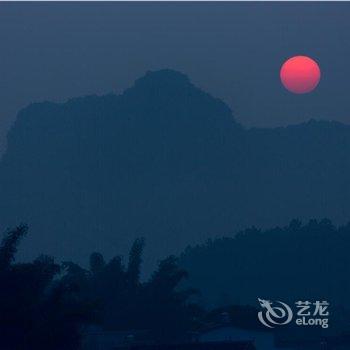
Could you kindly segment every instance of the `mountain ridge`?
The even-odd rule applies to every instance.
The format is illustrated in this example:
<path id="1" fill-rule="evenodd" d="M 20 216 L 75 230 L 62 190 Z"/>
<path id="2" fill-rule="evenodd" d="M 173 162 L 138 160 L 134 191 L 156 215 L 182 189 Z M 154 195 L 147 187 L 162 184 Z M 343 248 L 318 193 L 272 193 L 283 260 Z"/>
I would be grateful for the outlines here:
<path id="1" fill-rule="evenodd" d="M 181 251 L 186 245 L 254 225 L 264 227 L 286 224 L 294 217 L 302 219 L 330 217 L 335 223 L 346 221 L 350 216 L 350 211 L 347 207 L 350 191 L 347 180 L 350 175 L 350 128 L 340 123 L 312 121 L 294 126 L 273 129 L 245 128 L 236 121 L 231 111 L 224 102 L 195 87 L 184 74 L 168 70 L 147 73 L 122 94 L 94 95 L 71 99 L 64 103 L 35 103 L 20 112 L 8 138 L 8 148 L 0 163 L 0 223 L 4 228 L 26 220 L 33 230 L 24 246 L 23 257 L 31 257 L 39 253 L 49 253 L 64 259 L 74 257 L 83 262 L 94 249 L 112 256 L 117 252 L 124 253 L 128 248 L 132 239 L 140 235 L 145 236 L 149 244 L 147 261 L 151 264 L 161 256 Z"/>

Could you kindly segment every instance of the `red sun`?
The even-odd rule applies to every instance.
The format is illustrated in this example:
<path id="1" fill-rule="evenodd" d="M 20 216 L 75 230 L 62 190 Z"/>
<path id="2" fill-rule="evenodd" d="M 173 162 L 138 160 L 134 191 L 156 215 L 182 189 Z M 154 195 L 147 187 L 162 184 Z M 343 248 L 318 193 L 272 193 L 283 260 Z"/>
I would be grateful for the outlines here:
<path id="1" fill-rule="evenodd" d="M 280 73 L 280 77 L 282 83 L 286 89 L 293 93 L 300 94 L 308 93 L 314 90 L 318 84 L 320 80 L 321 74 L 320 69 L 317 63 L 312 59 L 306 56 L 295 56 L 285 61 L 281 68 Z"/>

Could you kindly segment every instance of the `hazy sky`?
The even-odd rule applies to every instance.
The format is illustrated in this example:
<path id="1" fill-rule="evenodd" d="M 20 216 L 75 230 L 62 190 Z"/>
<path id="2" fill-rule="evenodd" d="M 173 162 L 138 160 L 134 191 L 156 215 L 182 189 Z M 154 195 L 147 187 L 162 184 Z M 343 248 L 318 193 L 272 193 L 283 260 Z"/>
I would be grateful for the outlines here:
<path id="1" fill-rule="evenodd" d="M 2 3 L 0 9 L 0 148 L 4 147 L 5 136 L 19 109 L 32 102 L 46 100 L 63 101 L 71 97 L 97 93 L 120 92 L 148 70 L 171 68 L 187 73 L 193 82 L 213 95 L 226 101 L 232 108 L 238 121 L 247 126 L 278 126 L 301 122 L 311 118 L 334 119 L 350 124 L 350 3 L 184 3 Z M 322 73 L 321 83 L 314 93 L 304 95 L 293 95 L 282 88 L 279 79 L 279 68 L 285 59 L 296 54 L 309 55 L 319 62 Z"/>

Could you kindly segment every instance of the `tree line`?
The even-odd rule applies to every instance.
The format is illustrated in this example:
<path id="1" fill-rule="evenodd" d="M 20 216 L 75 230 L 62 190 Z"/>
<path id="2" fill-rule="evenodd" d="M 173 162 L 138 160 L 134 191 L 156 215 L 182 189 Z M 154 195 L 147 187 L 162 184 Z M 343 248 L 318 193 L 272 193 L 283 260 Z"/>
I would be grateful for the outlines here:
<path id="1" fill-rule="evenodd" d="M 72 262 L 56 263 L 52 257 L 40 256 L 32 262 L 24 263 L 15 263 L 15 257 L 19 243 L 28 231 L 27 225 L 20 225 L 6 233 L 0 247 L 0 345 L 3 350 L 34 350 L 43 349 L 48 350 L 79 349 L 82 332 L 87 325 L 98 324 L 109 330 L 148 329 L 159 342 L 179 338 L 188 330 L 194 327 L 202 310 L 195 304 L 190 302 L 190 297 L 197 292 L 192 289 L 180 289 L 179 285 L 187 276 L 187 272 L 179 267 L 176 257 L 170 256 L 160 262 L 158 267 L 147 281 L 140 280 L 144 239 L 136 239 L 130 250 L 127 264 L 123 264 L 121 257 L 117 256 L 106 262 L 100 253 L 92 253 L 88 270 Z"/>
<path id="2" fill-rule="evenodd" d="M 218 324 L 223 321 L 222 314 L 228 315 L 231 324 L 248 329 L 261 329 L 254 302 L 257 297 L 294 302 L 296 297 L 314 300 L 328 300 L 331 305 L 333 329 L 348 330 L 349 310 L 346 302 L 350 286 L 348 277 L 350 270 L 350 225 L 336 227 L 328 220 L 312 220 L 306 224 L 294 219 L 288 226 L 265 230 L 250 228 L 230 237 L 211 240 L 203 245 L 188 248 L 180 257 L 170 256 L 160 261 L 156 269 L 147 280 L 140 279 L 145 242 L 141 237 L 133 242 L 126 262 L 118 255 L 107 261 L 102 254 L 95 252 L 91 254 L 87 269 L 71 261 L 57 263 L 52 257 L 43 255 L 31 262 L 16 262 L 15 257 L 20 241 L 28 232 L 27 225 L 21 225 L 7 232 L 0 245 L 0 349 L 5 350 L 74 350 L 79 349 L 83 331 L 91 325 L 99 325 L 106 330 L 148 330 L 152 335 L 152 339 L 161 343 L 183 340 L 188 331 L 196 331 L 205 326 Z M 205 302 L 211 295 L 213 302 Z"/>

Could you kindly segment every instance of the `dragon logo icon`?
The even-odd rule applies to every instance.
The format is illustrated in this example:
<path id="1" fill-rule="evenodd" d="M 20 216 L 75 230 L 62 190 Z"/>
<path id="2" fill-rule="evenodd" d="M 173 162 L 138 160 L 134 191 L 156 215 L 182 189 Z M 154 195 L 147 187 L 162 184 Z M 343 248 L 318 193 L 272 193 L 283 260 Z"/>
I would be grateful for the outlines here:
<path id="1" fill-rule="evenodd" d="M 277 326 L 281 325 L 285 325 L 291 322 L 293 315 L 292 309 L 286 304 L 280 301 L 271 302 L 271 301 L 258 298 L 258 300 L 263 310 L 258 313 L 258 317 L 260 322 L 265 326 L 269 328 L 274 328 L 277 324 Z"/>

